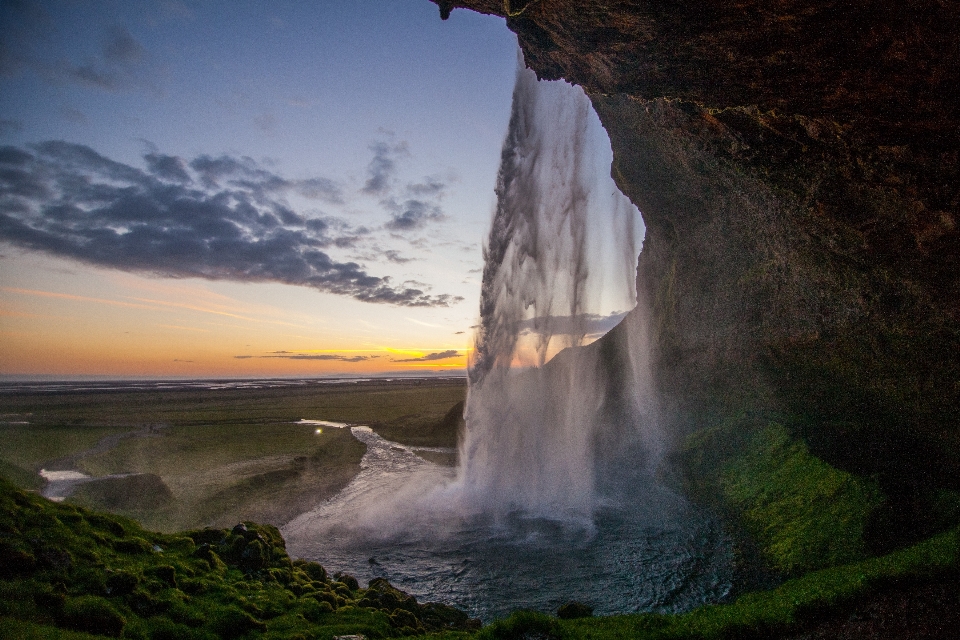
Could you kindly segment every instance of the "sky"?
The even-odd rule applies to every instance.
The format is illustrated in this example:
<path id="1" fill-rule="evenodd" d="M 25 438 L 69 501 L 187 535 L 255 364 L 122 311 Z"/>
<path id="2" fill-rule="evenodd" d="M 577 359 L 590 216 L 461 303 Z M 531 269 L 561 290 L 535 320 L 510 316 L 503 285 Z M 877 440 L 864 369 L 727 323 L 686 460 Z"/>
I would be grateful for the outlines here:
<path id="1" fill-rule="evenodd" d="M 61 0 L 0 0 L 0 378 L 273 377 L 464 371 L 477 322 L 483 242 L 495 203 L 494 189 L 517 63 L 516 39 L 501 19 L 456 9 L 446 22 L 428 0 L 355 0 L 347 3 Z"/>

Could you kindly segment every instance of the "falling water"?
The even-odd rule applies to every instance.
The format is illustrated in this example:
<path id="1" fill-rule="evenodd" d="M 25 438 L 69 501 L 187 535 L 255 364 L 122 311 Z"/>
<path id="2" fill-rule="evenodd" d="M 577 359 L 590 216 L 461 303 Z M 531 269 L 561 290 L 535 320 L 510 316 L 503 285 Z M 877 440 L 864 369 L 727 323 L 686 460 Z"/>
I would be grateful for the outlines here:
<path id="1" fill-rule="evenodd" d="M 730 549 L 716 523 L 657 481 L 654 473 L 665 449 L 650 369 L 645 300 L 636 298 L 634 266 L 638 255 L 639 213 L 606 175 L 611 149 L 583 90 L 561 82 L 541 82 L 521 64 L 518 70 L 511 117 L 497 182 L 497 205 L 485 251 L 480 322 L 470 368 L 465 430 L 456 471 L 426 462 L 409 448 L 385 441 L 367 428 L 354 426 L 352 434 L 367 445 L 361 472 L 340 494 L 283 527 L 289 551 L 366 580 L 380 576 L 422 598 L 445 600 L 487 620 L 521 607 L 553 612 L 560 603 L 575 599 L 590 603 L 598 613 L 684 610 L 722 597 L 729 589 Z M 597 341 L 609 326 L 600 321 L 623 316 L 612 312 L 632 307 L 625 320 Z"/>
<path id="2" fill-rule="evenodd" d="M 481 319 L 470 369 L 470 389 L 466 414 L 467 428 L 461 450 L 460 482 L 473 498 L 490 509 L 507 512 L 517 509 L 531 514 L 589 522 L 596 507 L 599 458 L 630 449 L 633 455 L 659 450 L 662 438 L 656 436 L 656 410 L 643 334 L 643 310 L 638 307 L 617 334 L 621 342 L 615 350 L 583 347 L 588 320 L 602 303 L 598 290 L 634 302 L 633 268 L 637 254 L 635 227 L 638 212 L 588 160 L 598 156 L 598 137 L 589 100 L 580 89 L 561 82 L 539 82 L 532 70 L 519 68 L 497 184 L 497 206 L 484 254 L 485 264 L 481 294 Z M 627 278 L 601 278 L 612 266 L 602 258 L 613 254 L 616 266 L 630 265 Z M 547 364 L 548 357 L 565 347 L 570 348 Z"/>

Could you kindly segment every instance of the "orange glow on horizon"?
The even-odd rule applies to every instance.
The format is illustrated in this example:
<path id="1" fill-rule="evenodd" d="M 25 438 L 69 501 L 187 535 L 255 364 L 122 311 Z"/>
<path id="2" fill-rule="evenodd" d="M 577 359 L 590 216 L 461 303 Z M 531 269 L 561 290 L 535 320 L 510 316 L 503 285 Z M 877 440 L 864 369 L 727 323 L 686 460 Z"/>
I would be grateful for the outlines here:
<path id="1" fill-rule="evenodd" d="M 465 370 L 474 345 L 456 326 L 439 329 L 437 323 L 395 321 L 397 317 L 409 320 L 410 310 L 353 303 L 358 313 L 372 313 L 367 319 L 354 315 L 336 324 L 325 315 L 309 313 L 311 300 L 291 311 L 272 303 L 269 296 L 252 287 L 224 290 L 239 293 L 235 298 L 188 282 L 172 285 L 122 274 L 87 284 L 60 272 L 43 287 L 16 286 L 16 277 L 0 284 L 0 376 L 27 378 L 42 377 L 233 378 L 379 375 L 392 373 Z"/>

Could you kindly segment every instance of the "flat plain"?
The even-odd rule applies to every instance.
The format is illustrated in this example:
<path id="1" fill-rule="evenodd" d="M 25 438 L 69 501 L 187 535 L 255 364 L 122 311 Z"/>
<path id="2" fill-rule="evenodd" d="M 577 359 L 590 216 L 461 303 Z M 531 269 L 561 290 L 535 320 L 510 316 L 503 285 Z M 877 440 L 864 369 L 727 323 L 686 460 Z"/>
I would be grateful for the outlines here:
<path id="1" fill-rule="evenodd" d="M 365 447 L 345 429 L 298 423 L 302 419 L 369 425 L 384 437 L 410 446 L 455 447 L 466 386 L 463 380 L 402 379 L 272 388 L 142 390 L 108 390 L 56 393 L 17 393 L 0 395 L 0 472 L 24 488 L 39 489 L 44 485 L 38 471 L 75 470 L 99 479 L 80 485 L 67 500 L 83 506 L 112 511 L 138 520 L 149 528 L 168 532 L 203 526 L 229 526 L 246 519 L 279 526 L 338 492 L 359 470 Z"/>

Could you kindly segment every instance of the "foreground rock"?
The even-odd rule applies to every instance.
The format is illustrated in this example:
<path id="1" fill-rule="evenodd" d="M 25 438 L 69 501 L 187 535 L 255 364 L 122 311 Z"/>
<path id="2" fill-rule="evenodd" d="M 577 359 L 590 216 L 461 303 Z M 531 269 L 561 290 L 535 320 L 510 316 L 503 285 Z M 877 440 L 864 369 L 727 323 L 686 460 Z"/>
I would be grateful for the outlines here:
<path id="1" fill-rule="evenodd" d="M 439 603 L 418 603 L 415 598 L 378 579 L 365 589 L 349 576 L 330 577 L 318 563 L 290 559 L 279 531 L 273 526 L 242 522 L 231 529 L 205 529 L 170 535 L 151 532 L 122 517 L 94 513 L 69 504 L 57 503 L 18 490 L 0 477 L 0 636 L 56 633 L 55 629 L 80 631 L 112 637 L 156 638 L 231 638 L 264 633 L 279 637 L 309 637 L 360 634 L 370 639 L 439 631 L 477 629 L 480 623 L 455 608 Z"/>

